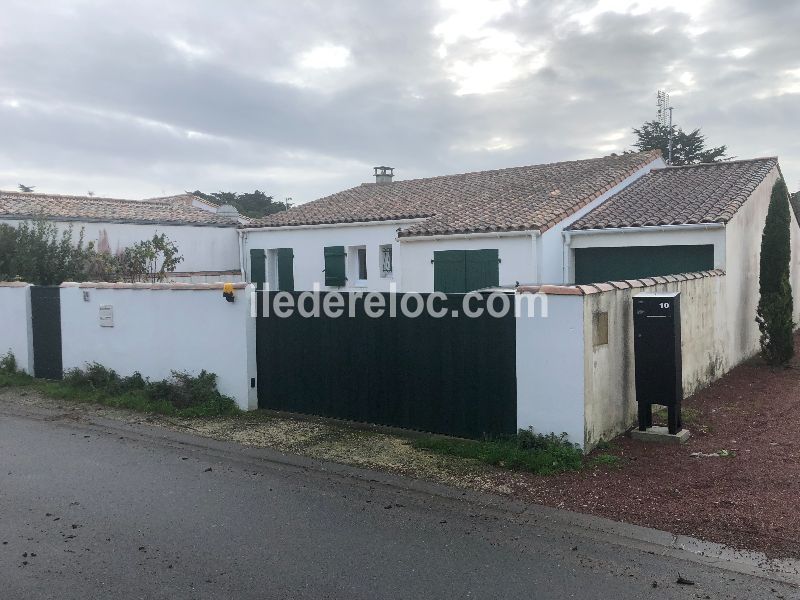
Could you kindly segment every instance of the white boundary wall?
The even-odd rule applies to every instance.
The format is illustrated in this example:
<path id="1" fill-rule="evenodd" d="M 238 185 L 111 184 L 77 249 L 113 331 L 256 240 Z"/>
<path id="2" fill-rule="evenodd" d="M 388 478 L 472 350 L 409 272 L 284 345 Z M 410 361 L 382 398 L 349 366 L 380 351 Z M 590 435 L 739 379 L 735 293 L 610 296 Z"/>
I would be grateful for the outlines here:
<path id="1" fill-rule="evenodd" d="M 255 338 L 255 319 L 250 316 L 250 297 L 253 285 L 235 284 L 235 302 L 229 303 L 223 298 L 221 285 L 74 284 L 62 284 L 61 298 L 63 369 L 82 368 L 88 363 L 96 362 L 123 375 L 130 375 L 136 371 L 154 380 L 168 378 L 172 370 L 198 374 L 202 369 L 217 374 L 219 391 L 233 398 L 241 409 L 257 409 L 257 388 L 250 383 L 256 376 Z M 100 305 L 113 307 L 113 327 L 100 326 Z"/>
<path id="2" fill-rule="evenodd" d="M 33 374 L 33 357 L 31 321 L 30 286 L 24 283 L 15 283 L 0 283 L 0 355 L 4 355 L 10 351 L 16 358 L 19 368 L 29 374 Z"/>
<path id="3" fill-rule="evenodd" d="M 523 308 L 517 322 L 517 419 L 519 428 L 533 427 L 539 433 L 567 433 L 570 440 L 588 451 L 602 440 L 608 440 L 630 428 L 637 418 L 634 370 L 632 298 L 643 292 L 681 292 L 682 373 L 684 397 L 689 397 L 758 352 L 757 344 L 742 346 L 740 339 L 758 339 L 755 310 L 743 312 L 730 296 L 738 297 L 742 290 L 731 286 L 734 281 L 721 270 L 696 273 L 576 286 L 528 286 L 521 288 Z M 526 316 L 524 295 L 532 299 L 535 292 L 546 295 L 547 318 L 543 318 L 539 309 L 532 318 Z M 796 301 L 795 320 L 800 311 Z"/>

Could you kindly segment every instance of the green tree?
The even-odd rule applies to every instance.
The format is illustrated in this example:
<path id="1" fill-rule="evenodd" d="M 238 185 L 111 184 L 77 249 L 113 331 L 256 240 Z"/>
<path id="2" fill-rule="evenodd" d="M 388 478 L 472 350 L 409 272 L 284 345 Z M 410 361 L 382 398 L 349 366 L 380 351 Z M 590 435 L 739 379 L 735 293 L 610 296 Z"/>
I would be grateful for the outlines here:
<path id="1" fill-rule="evenodd" d="M 268 215 L 277 213 L 287 209 L 286 203 L 275 201 L 273 197 L 267 195 L 263 191 L 257 190 L 245 193 L 225 192 L 218 192 L 209 194 L 196 189 L 192 194 L 218 204 L 229 204 L 237 208 L 240 214 L 253 218 L 262 218 Z"/>
<path id="2" fill-rule="evenodd" d="M 710 148 L 706 148 L 706 139 L 699 128 L 687 133 L 677 126 L 672 125 L 673 140 L 672 165 L 686 165 L 726 160 L 727 145 Z M 641 151 L 660 149 L 665 160 L 668 156 L 668 144 L 670 127 L 654 120 L 645 123 L 638 129 L 634 128 L 633 132 L 637 135 L 637 140 L 632 146 Z"/>
<path id="3" fill-rule="evenodd" d="M 174 271 L 178 264 L 184 260 L 180 254 L 176 245 L 164 234 L 154 234 L 152 239 L 139 242 L 124 249 L 118 257 L 120 274 L 127 281 L 132 282 L 149 281 L 154 283 L 164 281 L 168 273 Z"/>
<path id="4" fill-rule="evenodd" d="M 760 295 L 756 318 L 761 334 L 760 341 L 763 358 L 771 365 L 785 364 L 794 355 L 793 334 L 794 327 L 792 290 L 790 283 L 790 262 L 791 258 L 790 235 L 791 220 L 788 189 L 783 179 L 779 179 L 774 185 L 763 232 L 761 245 L 759 285 Z"/>
<path id="5" fill-rule="evenodd" d="M 9 280 L 20 280 L 39 285 L 55 285 L 65 281 L 83 281 L 85 277 L 88 258 L 95 253 L 93 244 L 84 245 L 83 230 L 78 233 L 77 240 L 73 244 L 73 228 L 69 227 L 60 233 L 54 223 L 41 220 L 20 223 L 16 228 L 6 225 L 0 225 L 0 279 Z"/>

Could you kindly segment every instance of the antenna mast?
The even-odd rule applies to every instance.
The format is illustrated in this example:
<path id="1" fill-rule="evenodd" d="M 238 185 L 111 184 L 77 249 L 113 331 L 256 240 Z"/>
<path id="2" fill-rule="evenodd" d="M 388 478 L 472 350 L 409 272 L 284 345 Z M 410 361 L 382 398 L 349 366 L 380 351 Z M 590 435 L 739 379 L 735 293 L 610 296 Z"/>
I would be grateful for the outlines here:
<path id="1" fill-rule="evenodd" d="M 673 108 L 670 104 L 670 100 L 669 93 L 663 90 L 658 90 L 657 95 L 658 117 L 658 122 L 663 126 L 668 126 L 668 151 L 667 164 L 672 165 L 673 141 L 673 128 L 672 124 L 673 118 Z"/>

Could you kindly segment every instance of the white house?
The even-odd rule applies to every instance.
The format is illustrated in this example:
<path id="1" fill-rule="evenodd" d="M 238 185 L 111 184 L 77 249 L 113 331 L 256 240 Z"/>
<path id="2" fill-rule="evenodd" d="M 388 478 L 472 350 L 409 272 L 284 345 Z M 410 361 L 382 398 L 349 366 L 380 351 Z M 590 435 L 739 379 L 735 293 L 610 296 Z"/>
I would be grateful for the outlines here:
<path id="1" fill-rule="evenodd" d="M 522 283 L 566 283 L 569 277 L 563 251 L 563 232 L 566 227 L 653 169 L 665 166 L 658 150 L 590 159 L 394 182 L 391 167 L 375 167 L 376 180 L 279 213 L 241 228 L 243 271 L 254 281 L 267 281 L 271 289 L 308 290 L 319 284 L 324 289 L 389 291 L 393 282 L 398 291 L 428 291 L 461 292 L 492 286 Z"/>
<path id="2" fill-rule="evenodd" d="M 94 242 L 97 248 L 114 253 L 135 243 L 162 233 L 175 243 L 184 259 L 170 276 L 170 280 L 196 282 L 237 281 L 241 278 L 239 241 L 236 229 L 241 223 L 237 212 L 211 211 L 209 207 L 194 206 L 185 196 L 142 201 L 92 197 L 0 191 L 0 223 L 16 226 L 21 222 L 36 219 L 44 219 L 55 223 L 60 231 L 72 228 L 74 241 L 82 230 L 85 242 Z"/>
<path id="3" fill-rule="evenodd" d="M 715 269 L 725 270 L 727 321 L 738 325 L 731 328 L 731 344 L 737 356 L 749 357 L 757 351 L 759 334 L 754 322 L 758 301 L 761 239 L 773 187 L 781 175 L 777 157 L 771 157 L 656 169 L 572 224 L 565 231 L 565 260 L 569 279 L 579 284 Z M 792 259 L 791 264 L 791 284 L 796 296 L 800 287 L 800 265 L 795 257 L 800 256 L 800 231 L 796 212 L 791 224 Z M 800 317 L 800 306 L 795 302 L 795 313 Z"/>

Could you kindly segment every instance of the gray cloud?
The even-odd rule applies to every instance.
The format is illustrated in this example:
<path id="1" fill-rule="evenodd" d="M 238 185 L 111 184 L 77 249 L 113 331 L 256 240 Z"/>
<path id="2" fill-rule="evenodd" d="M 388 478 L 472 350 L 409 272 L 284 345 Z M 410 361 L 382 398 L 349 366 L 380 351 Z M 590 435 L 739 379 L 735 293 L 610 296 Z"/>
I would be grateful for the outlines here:
<path id="1" fill-rule="evenodd" d="M 369 179 L 372 164 L 393 164 L 402 178 L 601 155 L 629 147 L 632 128 L 655 115 L 655 89 L 672 89 L 677 122 L 686 129 L 701 126 L 712 144 L 726 143 L 739 158 L 778 153 L 791 189 L 800 188 L 800 146 L 792 126 L 800 117 L 800 37 L 792 30 L 800 18 L 800 4 L 793 1 L 717 0 L 674 3 L 676 7 L 642 12 L 636 3 L 620 0 L 618 11 L 596 12 L 594 0 L 562 2 L 495 0 L 484 3 L 311 2 L 83 1 L 55 3 L 6 2 L 0 34 L 0 188 L 14 187 L 20 181 L 51 191 L 138 197 L 191 189 L 242 191 L 255 188 L 305 201 Z"/>

